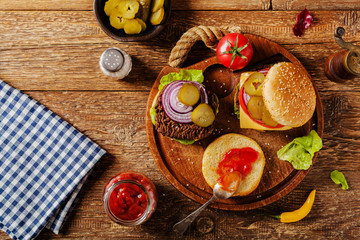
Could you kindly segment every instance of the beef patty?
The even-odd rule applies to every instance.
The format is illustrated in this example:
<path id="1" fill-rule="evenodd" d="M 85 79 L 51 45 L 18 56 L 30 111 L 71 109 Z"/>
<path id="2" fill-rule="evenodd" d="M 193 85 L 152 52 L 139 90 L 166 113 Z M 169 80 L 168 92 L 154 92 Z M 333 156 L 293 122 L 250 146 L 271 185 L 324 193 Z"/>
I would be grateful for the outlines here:
<path id="1" fill-rule="evenodd" d="M 162 105 L 162 98 L 163 90 L 159 94 L 157 100 L 155 104 L 155 110 L 156 114 L 155 119 L 155 129 L 163 135 L 172 138 L 183 140 L 193 140 L 206 138 L 210 135 L 214 128 L 213 124 L 207 127 L 201 127 L 193 123 L 189 123 L 185 124 L 178 123 L 172 120 L 166 115 Z M 208 93 L 209 99 L 209 104 L 215 112 L 217 108 L 217 104 L 215 95 Z"/>

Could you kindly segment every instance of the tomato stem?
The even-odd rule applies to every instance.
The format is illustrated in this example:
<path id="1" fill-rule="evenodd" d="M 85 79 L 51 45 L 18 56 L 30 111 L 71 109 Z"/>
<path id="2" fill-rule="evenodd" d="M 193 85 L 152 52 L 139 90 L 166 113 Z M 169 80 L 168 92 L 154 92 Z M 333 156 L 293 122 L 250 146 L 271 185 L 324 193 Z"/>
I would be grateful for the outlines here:
<path id="1" fill-rule="evenodd" d="M 246 48 L 249 44 L 249 39 L 248 41 L 245 45 L 239 48 L 238 45 L 238 39 L 239 33 L 236 38 L 234 47 L 233 48 L 231 44 L 228 39 L 227 42 L 227 43 L 230 49 L 229 51 L 225 51 L 219 54 L 232 54 L 232 59 L 229 67 L 230 69 L 237 55 L 238 56 L 241 58 L 249 60 L 248 59 L 248 58 L 240 53 L 242 50 Z"/>

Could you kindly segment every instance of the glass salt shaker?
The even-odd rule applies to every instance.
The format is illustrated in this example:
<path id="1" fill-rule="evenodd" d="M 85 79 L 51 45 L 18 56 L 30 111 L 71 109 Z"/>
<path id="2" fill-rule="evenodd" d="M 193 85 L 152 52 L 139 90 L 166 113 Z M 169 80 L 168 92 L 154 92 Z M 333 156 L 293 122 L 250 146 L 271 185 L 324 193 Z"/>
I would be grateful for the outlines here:
<path id="1" fill-rule="evenodd" d="M 123 50 L 119 48 L 115 47 L 111 48 L 109 48 L 103 52 L 100 58 L 99 64 L 101 69 L 103 73 L 109 76 L 121 79 L 125 78 L 130 72 L 132 67 L 132 61 L 130 56 Z"/>

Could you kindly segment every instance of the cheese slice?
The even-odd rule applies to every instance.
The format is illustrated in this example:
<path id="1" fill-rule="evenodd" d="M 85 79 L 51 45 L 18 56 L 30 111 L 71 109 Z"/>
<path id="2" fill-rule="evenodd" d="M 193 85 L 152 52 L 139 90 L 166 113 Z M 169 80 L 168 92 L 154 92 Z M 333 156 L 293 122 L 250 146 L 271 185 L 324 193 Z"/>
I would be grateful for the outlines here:
<path id="1" fill-rule="evenodd" d="M 285 126 L 277 128 L 275 127 L 268 127 L 261 124 L 256 121 L 249 116 L 243 109 L 239 104 L 240 122 L 240 127 L 242 128 L 246 128 L 260 130 L 282 131 L 286 130 L 291 129 L 291 127 Z M 238 92 L 241 89 L 245 82 L 253 72 L 244 72 L 246 73 L 242 73 L 240 77 L 240 82 Z"/>

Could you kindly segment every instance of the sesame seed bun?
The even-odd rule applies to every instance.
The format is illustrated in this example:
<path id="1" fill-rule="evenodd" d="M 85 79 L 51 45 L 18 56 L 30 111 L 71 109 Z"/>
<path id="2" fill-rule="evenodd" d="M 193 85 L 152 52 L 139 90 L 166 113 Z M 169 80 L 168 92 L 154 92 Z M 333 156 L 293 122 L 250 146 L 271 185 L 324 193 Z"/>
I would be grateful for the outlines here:
<path id="1" fill-rule="evenodd" d="M 283 125 L 293 127 L 298 127 L 303 125 L 310 120 L 315 110 L 316 104 L 316 97 L 314 88 L 310 79 L 306 73 L 292 63 L 288 62 L 282 62 L 276 64 L 271 67 L 264 80 L 264 83 L 262 87 L 262 93 L 265 105 L 274 120 Z"/>
<path id="2" fill-rule="evenodd" d="M 237 190 L 233 196 L 242 196 L 247 195 L 254 191 L 257 187 L 261 179 L 265 164 L 265 158 L 261 148 L 255 141 L 249 138 L 239 134 L 231 133 L 222 136 L 213 141 L 206 149 L 203 156 L 202 165 L 202 169 L 203 175 L 205 179 L 209 186 L 213 188 L 218 180 L 221 176 L 217 174 L 216 170 L 225 153 L 232 149 L 236 148 L 240 148 L 251 147 L 259 153 L 257 160 L 251 164 L 252 170 L 245 178 L 241 180 L 240 184 Z"/>

